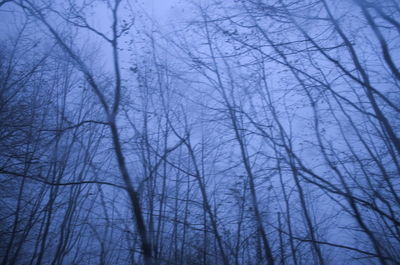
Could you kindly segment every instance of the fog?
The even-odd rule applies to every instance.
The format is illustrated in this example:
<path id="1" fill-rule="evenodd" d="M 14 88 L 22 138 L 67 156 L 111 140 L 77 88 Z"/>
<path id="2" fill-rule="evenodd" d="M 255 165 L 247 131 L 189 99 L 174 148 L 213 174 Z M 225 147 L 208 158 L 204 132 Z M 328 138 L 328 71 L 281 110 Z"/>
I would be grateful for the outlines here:
<path id="1" fill-rule="evenodd" d="M 400 6 L 396 0 L 373 2 L 365 0 L 342 1 L 310 0 L 253 1 L 113 0 L 0 0 L 0 264 L 59 265 L 119 264 L 170 265 L 275 265 L 400 264 L 400 76 L 399 63 Z"/>

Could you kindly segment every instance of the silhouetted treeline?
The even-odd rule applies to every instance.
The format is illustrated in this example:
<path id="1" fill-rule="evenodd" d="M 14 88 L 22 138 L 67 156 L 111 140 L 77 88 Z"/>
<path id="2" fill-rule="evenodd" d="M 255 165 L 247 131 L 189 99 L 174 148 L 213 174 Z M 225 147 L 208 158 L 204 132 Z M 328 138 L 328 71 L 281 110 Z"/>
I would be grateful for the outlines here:
<path id="1" fill-rule="evenodd" d="M 0 2 L 0 11 L 9 23 L 1 27 L 0 70 L 0 264 L 58 265 L 65 264 L 104 264 L 273 265 L 400 264 L 400 3 L 396 0 L 378 1 L 276 0 L 194 1 L 177 7 L 185 10 L 180 21 L 169 27 L 160 25 L 145 14 L 139 2 L 128 0 L 90 1 L 4 0 Z"/>

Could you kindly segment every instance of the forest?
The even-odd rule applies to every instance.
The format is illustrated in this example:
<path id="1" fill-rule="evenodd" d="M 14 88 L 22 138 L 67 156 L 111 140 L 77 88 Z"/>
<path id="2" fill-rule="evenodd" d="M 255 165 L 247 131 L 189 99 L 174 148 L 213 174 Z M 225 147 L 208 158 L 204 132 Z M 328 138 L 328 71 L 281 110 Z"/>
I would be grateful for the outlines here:
<path id="1" fill-rule="evenodd" d="M 0 0 L 0 264 L 5 265 L 317 265 L 400 265 L 400 0 L 36 0 L 35 0 Z"/>

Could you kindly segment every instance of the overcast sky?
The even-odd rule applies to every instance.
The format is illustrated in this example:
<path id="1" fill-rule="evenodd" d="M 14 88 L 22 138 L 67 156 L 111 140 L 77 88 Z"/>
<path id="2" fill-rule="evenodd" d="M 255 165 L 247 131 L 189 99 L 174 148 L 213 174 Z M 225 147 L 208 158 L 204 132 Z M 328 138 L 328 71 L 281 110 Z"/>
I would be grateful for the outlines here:
<path id="1" fill-rule="evenodd" d="M 146 9 L 149 13 L 151 15 L 155 18 L 161 20 L 166 20 L 170 16 L 173 11 L 173 10 L 181 0 L 142 0 L 141 3 Z"/>
<path id="2" fill-rule="evenodd" d="M 172 21 L 182 18 L 186 12 L 185 8 L 190 1 L 186 0 L 141 0 L 140 3 L 144 8 L 150 17 L 151 17 L 155 20 L 162 25 L 168 24 Z"/>

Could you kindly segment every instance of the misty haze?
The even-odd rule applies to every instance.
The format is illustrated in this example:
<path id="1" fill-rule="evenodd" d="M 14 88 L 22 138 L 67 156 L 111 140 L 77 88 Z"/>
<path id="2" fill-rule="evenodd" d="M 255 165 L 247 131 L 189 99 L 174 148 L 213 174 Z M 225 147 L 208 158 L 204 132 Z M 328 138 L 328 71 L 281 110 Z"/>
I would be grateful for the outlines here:
<path id="1" fill-rule="evenodd" d="M 0 265 L 7 265 L 388 265 L 400 265 L 400 0 L 0 0 Z"/>

